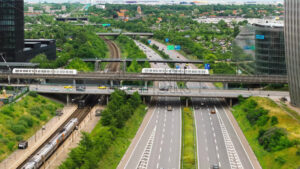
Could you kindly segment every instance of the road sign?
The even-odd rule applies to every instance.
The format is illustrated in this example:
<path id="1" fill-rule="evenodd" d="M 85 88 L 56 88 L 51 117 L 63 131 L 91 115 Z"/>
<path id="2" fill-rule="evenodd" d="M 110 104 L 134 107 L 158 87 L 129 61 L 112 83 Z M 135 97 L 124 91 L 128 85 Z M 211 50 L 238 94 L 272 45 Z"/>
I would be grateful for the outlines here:
<path id="1" fill-rule="evenodd" d="M 148 40 L 148 44 L 152 43 L 151 42 L 151 40 Z"/>
<path id="2" fill-rule="evenodd" d="M 165 42 L 168 43 L 169 41 L 169 39 L 167 38 L 165 38 Z"/>
<path id="3" fill-rule="evenodd" d="M 167 48 L 167 50 L 174 50 L 174 45 L 168 45 Z"/>
<path id="4" fill-rule="evenodd" d="M 205 64 L 205 69 L 209 69 L 208 70 L 210 69 L 210 64 Z"/>
<path id="5" fill-rule="evenodd" d="M 181 46 L 179 45 L 175 45 L 175 50 L 181 50 Z"/>
<path id="6" fill-rule="evenodd" d="M 265 38 L 265 36 L 263 35 L 256 35 L 256 39 L 264 40 Z"/>

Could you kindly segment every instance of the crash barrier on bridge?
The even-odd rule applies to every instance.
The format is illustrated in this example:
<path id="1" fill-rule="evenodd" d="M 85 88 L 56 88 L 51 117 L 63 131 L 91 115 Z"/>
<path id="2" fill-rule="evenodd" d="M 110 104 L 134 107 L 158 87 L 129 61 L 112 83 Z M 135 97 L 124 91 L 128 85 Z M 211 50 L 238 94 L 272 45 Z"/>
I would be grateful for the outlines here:
<path id="1" fill-rule="evenodd" d="M 19 88 L 15 91 L 8 90 L 8 91 L 5 90 L 4 92 L 2 89 L 2 94 L 0 96 L 0 105 L 7 104 L 8 104 L 16 100 L 26 93 L 29 90 L 28 87 L 21 87 Z"/>

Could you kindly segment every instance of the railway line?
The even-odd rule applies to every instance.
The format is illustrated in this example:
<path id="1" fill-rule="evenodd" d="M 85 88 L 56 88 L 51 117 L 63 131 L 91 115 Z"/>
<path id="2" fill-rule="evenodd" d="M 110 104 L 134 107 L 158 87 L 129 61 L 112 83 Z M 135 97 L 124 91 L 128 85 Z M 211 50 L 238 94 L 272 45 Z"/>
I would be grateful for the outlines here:
<path id="1" fill-rule="evenodd" d="M 92 95 L 91 95 L 86 98 L 86 102 L 87 104 L 82 108 L 77 108 L 75 111 L 62 125 L 42 144 L 22 163 L 16 168 L 19 169 L 37 169 L 35 168 L 24 168 L 24 167 L 35 155 L 41 151 L 41 149 L 45 147 L 45 145 L 49 144 L 49 142 L 57 136 L 63 129 L 72 119 L 77 118 L 78 122 L 77 126 L 78 125 L 83 121 L 86 116 L 90 111 L 93 106 L 96 105 L 96 104 L 98 100 L 98 96 Z M 66 138 L 64 138 L 59 142 L 57 142 L 58 144 L 50 155 L 46 159 L 40 158 L 43 160 L 42 163 L 46 162 L 48 158 L 52 157 L 51 156 L 56 150 L 71 134 L 69 134 Z M 40 167 L 39 165 L 38 169 Z"/>
<path id="2" fill-rule="evenodd" d="M 116 44 L 110 40 L 104 37 L 105 36 L 100 36 L 105 42 L 108 45 L 110 53 L 110 58 L 113 59 L 120 59 L 120 53 L 118 48 Z M 106 69 L 110 72 L 118 72 L 120 69 L 120 63 L 116 62 L 113 62 L 108 64 Z"/>

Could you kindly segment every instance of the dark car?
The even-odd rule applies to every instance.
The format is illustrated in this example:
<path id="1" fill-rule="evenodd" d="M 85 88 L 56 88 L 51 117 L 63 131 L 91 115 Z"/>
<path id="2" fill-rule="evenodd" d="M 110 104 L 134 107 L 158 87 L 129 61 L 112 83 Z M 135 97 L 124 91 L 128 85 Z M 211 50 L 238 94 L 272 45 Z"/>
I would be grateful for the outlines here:
<path id="1" fill-rule="evenodd" d="M 26 149 L 28 146 L 28 142 L 26 141 L 20 141 L 18 145 L 18 148 L 21 149 Z"/>

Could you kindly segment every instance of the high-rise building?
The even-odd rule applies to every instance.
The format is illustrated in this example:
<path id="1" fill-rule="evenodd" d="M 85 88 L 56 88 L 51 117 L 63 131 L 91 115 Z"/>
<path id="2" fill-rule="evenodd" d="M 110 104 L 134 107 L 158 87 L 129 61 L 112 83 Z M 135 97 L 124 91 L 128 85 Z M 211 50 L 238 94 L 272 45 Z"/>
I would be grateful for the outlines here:
<path id="1" fill-rule="evenodd" d="M 4 57 L 5 57 L 7 61 L 16 61 L 23 56 L 22 55 L 22 54 L 24 46 L 24 4 L 23 0 L 0 0 L 0 53 L 4 53 Z"/>
<path id="2" fill-rule="evenodd" d="M 284 28 L 283 24 L 267 23 L 263 23 L 265 24 L 254 24 L 255 28 L 255 56 L 256 70 L 257 74 L 274 75 L 286 75 L 287 73 L 286 69 L 285 56 L 285 51 L 284 32 Z"/>
<path id="3" fill-rule="evenodd" d="M 285 0 L 285 29 L 284 27 L 285 35 L 285 44 L 286 58 L 289 86 L 291 101 L 292 104 L 296 106 L 300 107 L 300 1 L 298 0 Z"/>

